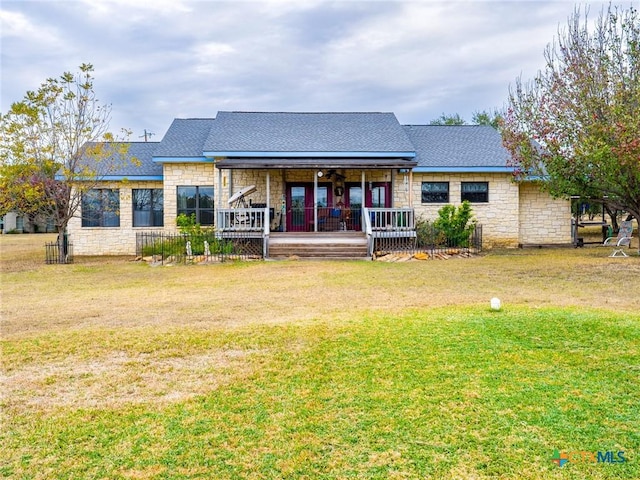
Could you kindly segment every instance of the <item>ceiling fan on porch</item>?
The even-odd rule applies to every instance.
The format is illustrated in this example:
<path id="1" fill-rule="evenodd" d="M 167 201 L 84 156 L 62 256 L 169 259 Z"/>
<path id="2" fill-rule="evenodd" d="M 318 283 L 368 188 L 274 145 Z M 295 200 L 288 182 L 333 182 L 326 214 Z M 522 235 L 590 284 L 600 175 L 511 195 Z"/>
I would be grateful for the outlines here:
<path id="1" fill-rule="evenodd" d="M 326 176 L 327 179 L 332 179 L 332 178 L 338 181 L 342 181 L 347 177 L 339 173 L 334 169 L 331 169 L 327 171 Z"/>

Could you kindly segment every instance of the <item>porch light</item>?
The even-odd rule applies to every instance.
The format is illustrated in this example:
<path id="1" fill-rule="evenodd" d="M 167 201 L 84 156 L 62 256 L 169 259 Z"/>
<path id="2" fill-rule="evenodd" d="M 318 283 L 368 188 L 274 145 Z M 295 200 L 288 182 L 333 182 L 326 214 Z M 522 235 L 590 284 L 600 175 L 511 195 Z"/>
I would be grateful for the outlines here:
<path id="1" fill-rule="evenodd" d="M 324 175 L 322 171 L 318 171 L 317 174 L 317 176 L 320 178 L 324 176 L 322 175 Z"/>

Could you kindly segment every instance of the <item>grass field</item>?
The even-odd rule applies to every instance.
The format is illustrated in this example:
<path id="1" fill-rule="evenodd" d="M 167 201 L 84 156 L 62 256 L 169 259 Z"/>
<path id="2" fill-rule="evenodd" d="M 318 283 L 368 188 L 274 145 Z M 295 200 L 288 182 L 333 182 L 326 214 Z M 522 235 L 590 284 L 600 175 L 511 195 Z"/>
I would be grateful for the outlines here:
<path id="1" fill-rule="evenodd" d="M 640 478 L 640 257 L 608 258 L 608 248 L 491 251 L 475 258 L 389 264 L 373 262 L 253 262 L 200 266 L 153 267 L 124 258 L 77 258 L 72 266 L 43 265 L 45 235 L 0 236 L 2 339 L 2 413 L 0 478 L 128 479 L 331 479 Z M 562 468 L 551 461 L 555 450 L 570 457 Z M 490 311 L 489 300 L 496 295 L 503 301 L 502 311 Z"/>

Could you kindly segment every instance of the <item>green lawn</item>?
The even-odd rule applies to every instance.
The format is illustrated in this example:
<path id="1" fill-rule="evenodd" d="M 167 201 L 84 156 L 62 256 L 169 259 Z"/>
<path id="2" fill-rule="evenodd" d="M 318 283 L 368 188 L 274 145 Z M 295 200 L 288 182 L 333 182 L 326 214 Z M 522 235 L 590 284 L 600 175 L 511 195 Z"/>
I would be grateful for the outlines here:
<path id="1" fill-rule="evenodd" d="M 640 316 L 633 312 L 637 295 L 621 306 L 572 305 L 562 287 L 572 280 L 557 274 L 543 281 L 543 271 L 561 271 L 561 254 L 515 251 L 473 259 L 399 265 L 285 262 L 156 269 L 119 260 L 107 262 L 112 284 L 108 288 L 104 263 L 92 261 L 65 267 L 40 267 L 3 275 L 3 320 L 10 320 L 2 343 L 3 381 L 0 478 L 298 479 L 553 478 L 640 478 Z M 235 281 L 275 274 L 298 302 L 310 293 L 295 293 L 307 287 L 317 296 L 313 286 L 301 283 L 311 274 L 324 290 L 343 289 L 348 275 L 427 278 L 422 289 L 429 293 L 441 286 L 447 271 L 479 273 L 488 267 L 502 272 L 501 286 L 493 276 L 485 281 L 513 297 L 503 297 L 504 309 L 491 312 L 488 303 L 468 302 L 463 295 L 451 305 L 413 302 L 409 307 L 376 305 L 374 292 L 364 308 L 328 310 L 306 317 L 251 321 L 176 322 L 171 314 L 188 308 L 177 300 L 145 317 L 112 324 L 109 313 L 73 324 L 67 311 L 38 324 L 38 315 L 18 314 L 15 305 L 20 281 L 42 292 L 51 273 L 79 280 L 71 289 L 80 297 L 92 280 L 115 295 L 127 296 L 146 281 L 166 282 L 167 291 L 185 291 L 194 278 L 222 276 L 242 296 L 247 293 Z M 567 252 L 580 275 L 607 276 L 608 268 L 597 252 Z M 522 300 L 508 284 L 520 282 L 530 272 L 532 287 L 563 301 Z M 624 452 L 625 463 L 592 462 L 574 452 Z M 554 450 L 569 454 L 572 461 L 560 468 L 551 461 Z M 637 270 L 637 257 L 614 265 Z M 328 271 L 344 272 L 339 279 L 324 275 Z M 383 286 L 384 294 L 392 296 L 392 286 Z M 141 312 L 146 299 L 137 298 Z M 477 289 L 490 288 L 477 281 Z"/>

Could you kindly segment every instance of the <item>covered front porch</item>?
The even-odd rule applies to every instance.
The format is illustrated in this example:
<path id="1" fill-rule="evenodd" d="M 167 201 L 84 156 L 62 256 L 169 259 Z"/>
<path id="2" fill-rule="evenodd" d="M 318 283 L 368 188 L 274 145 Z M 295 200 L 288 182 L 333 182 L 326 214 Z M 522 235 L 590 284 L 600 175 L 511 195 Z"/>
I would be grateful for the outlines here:
<path id="1" fill-rule="evenodd" d="M 357 256 L 371 256 L 374 238 L 378 236 L 415 239 L 415 217 L 410 194 L 411 170 L 398 168 L 358 169 L 335 168 L 331 165 L 308 168 L 239 169 L 222 161 L 216 164 L 218 175 L 218 197 L 216 203 L 216 230 L 221 237 L 237 235 L 239 231 L 248 235 L 264 238 L 264 257 L 271 258 L 271 245 L 307 243 L 320 245 L 333 242 L 337 245 L 345 239 L 359 238 L 367 246 L 363 254 Z M 315 243 L 314 238 L 324 240 Z M 278 255 L 282 256 L 281 246 Z"/>

